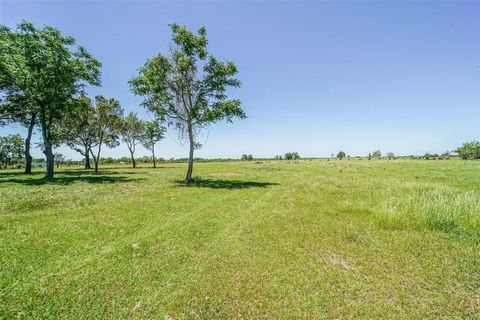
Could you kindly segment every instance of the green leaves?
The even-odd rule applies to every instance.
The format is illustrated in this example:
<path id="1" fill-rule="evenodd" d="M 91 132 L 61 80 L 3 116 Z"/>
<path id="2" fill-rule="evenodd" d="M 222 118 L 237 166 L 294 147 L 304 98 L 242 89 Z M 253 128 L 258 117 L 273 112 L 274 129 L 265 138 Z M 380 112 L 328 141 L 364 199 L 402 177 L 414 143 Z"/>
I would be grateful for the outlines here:
<path id="1" fill-rule="evenodd" d="M 84 156 L 85 156 L 92 147 L 96 145 L 97 141 L 98 126 L 97 126 L 95 114 L 96 110 L 92 103 L 91 99 L 85 96 L 81 96 L 74 100 L 73 107 L 71 111 L 71 116 L 65 118 L 62 122 L 60 129 L 61 140 L 70 148 L 79 152 Z"/>
<path id="2" fill-rule="evenodd" d="M 300 155 L 296 152 L 288 152 L 284 155 L 284 159 L 287 160 L 296 160 L 300 159 Z"/>
<path id="3" fill-rule="evenodd" d="M 183 62 L 188 61 L 187 57 L 192 58 L 197 57 L 201 59 L 205 59 L 208 53 L 206 49 L 208 42 L 206 36 L 206 31 L 205 27 L 202 27 L 197 31 L 197 35 L 195 35 L 184 26 L 181 26 L 175 23 L 170 25 L 172 32 L 172 41 L 174 45 L 178 47 L 174 51 L 179 55 L 178 57 L 179 59 L 183 58 Z"/>
<path id="4" fill-rule="evenodd" d="M 225 119 L 227 122 L 232 123 L 235 116 L 241 119 L 245 119 L 246 115 L 241 108 L 241 102 L 238 100 L 225 100 L 223 101 L 218 101 L 211 104 L 210 108 L 205 109 L 205 111 L 201 118 L 202 122 L 214 122 Z"/>
<path id="5" fill-rule="evenodd" d="M 84 47 L 77 46 L 73 37 L 62 35 L 59 30 L 51 27 L 36 28 L 30 23 L 24 21 L 13 31 L 4 26 L 0 27 L 0 44 L 3 50 L 0 50 L 0 92 L 5 98 L 5 106 L 9 106 L 8 112 L 11 119 L 25 124 L 25 119 L 38 118 L 42 133 L 44 152 L 47 158 L 47 174 L 50 179 L 53 175 L 52 152 L 52 145 L 58 143 L 61 138 L 60 130 L 62 121 L 73 114 L 74 102 L 77 97 L 84 92 L 84 88 L 87 84 L 100 85 L 100 71 L 101 63 L 94 58 Z"/>
<path id="6" fill-rule="evenodd" d="M 7 165 L 12 158 L 21 158 L 24 151 L 23 146 L 23 142 L 21 136 L 18 134 L 14 135 L 11 135 L 3 137 L 0 136 L 0 164 Z"/>
<path id="7" fill-rule="evenodd" d="M 129 82 L 133 92 L 144 97 L 143 106 L 176 127 L 185 130 L 190 126 L 204 127 L 210 123 L 226 119 L 230 123 L 234 117 L 245 118 L 245 113 L 242 109 L 240 100 L 229 100 L 225 91 L 230 87 L 240 87 L 241 83 L 235 76 L 238 71 L 237 66 L 231 61 L 223 62 L 208 54 L 206 47 L 208 42 L 206 38 L 206 30 L 202 26 L 195 35 L 185 27 L 177 24 L 172 24 L 172 44 L 171 55 L 167 57 L 160 54 L 148 60 L 139 70 L 139 74 Z M 202 65 L 199 61 L 207 61 Z"/>
<path id="8" fill-rule="evenodd" d="M 156 143 L 164 138 L 166 130 L 166 128 L 160 125 L 159 121 L 145 121 L 144 123 L 144 127 L 143 134 L 141 138 L 141 142 L 144 147 L 149 150 L 153 150 Z"/>
<path id="9" fill-rule="evenodd" d="M 381 158 L 382 156 L 382 154 L 380 150 L 376 150 L 372 153 L 372 157 L 377 158 Z"/>
<path id="10" fill-rule="evenodd" d="M 44 124 L 48 125 L 65 115 L 69 107 L 65 102 L 82 92 L 85 84 L 100 85 L 100 71 L 101 63 L 94 58 L 84 47 L 76 46 L 74 38 L 69 36 L 63 36 L 59 30 L 48 26 L 40 29 L 35 28 L 31 23 L 23 22 L 17 26 L 15 32 L 3 26 L 0 29 L 0 42 L 5 50 L 0 51 L 0 89 L 5 95 L 7 102 L 21 95 L 29 106 L 37 109 Z"/>
<path id="11" fill-rule="evenodd" d="M 104 141 L 108 147 L 112 148 L 119 145 L 119 131 L 121 131 L 123 111 L 119 101 L 113 98 L 109 99 L 99 95 L 95 97 L 96 108 L 94 117 L 94 121 L 96 130 L 97 144 L 101 145 Z"/>
<path id="12" fill-rule="evenodd" d="M 130 112 L 126 117 L 122 119 L 119 129 L 120 135 L 122 136 L 122 140 L 126 143 L 128 147 L 131 152 L 135 150 L 135 146 L 139 143 L 142 138 L 144 134 L 145 124 L 144 126 L 144 121 L 138 118 L 136 113 Z"/>
<path id="13" fill-rule="evenodd" d="M 463 159 L 480 159 L 480 142 L 478 141 L 471 141 L 473 142 L 465 143 L 460 147 L 457 150 L 458 155 Z"/>

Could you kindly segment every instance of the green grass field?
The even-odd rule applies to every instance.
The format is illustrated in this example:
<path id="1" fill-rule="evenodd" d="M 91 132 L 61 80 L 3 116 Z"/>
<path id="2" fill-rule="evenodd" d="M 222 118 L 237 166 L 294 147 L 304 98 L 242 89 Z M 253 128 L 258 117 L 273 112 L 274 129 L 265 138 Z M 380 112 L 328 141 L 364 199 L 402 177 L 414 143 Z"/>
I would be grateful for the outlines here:
<path id="1" fill-rule="evenodd" d="M 43 172 L 27 177 L 16 171 L 0 171 L 0 318 L 57 318 L 228 319 L 372 319 L 478 319 L 480 315 L 480 162 L 407 160 L 352 160 L 315 160 L 296 163 L 268 162 L 199 163 L 195 165 L 196 184 L 190 187 L 175 182 L 185 174 L 186 164 L 162 164 L 160 168 L 105 168 L 97 175 L 81 170 L 60 168 L 55 181 L 48 183 L 41 179 Z"/>

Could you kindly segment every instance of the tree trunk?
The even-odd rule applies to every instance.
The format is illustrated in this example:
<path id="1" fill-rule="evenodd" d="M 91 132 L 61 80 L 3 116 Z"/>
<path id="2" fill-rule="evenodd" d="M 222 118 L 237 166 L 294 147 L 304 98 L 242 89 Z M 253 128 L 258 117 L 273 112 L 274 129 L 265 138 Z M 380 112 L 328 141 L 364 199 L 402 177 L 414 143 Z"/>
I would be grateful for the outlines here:
<path id="1" fill-rule="evenodd" d="M 47 169 L 45 178 L 49 179 L 53 179 L 54 173 L 54 155 L 52 150 L 52 146 L 50 142 L 44 141 L 44 148 L 43 153 L 45 154 L 46 158 L 46 169 Z"/>
<path id="2" fill-rule="evenodd" d="M 155 151 L 153 146 L 152 149 L 152 153 L 153 167 L 156 168 L 156 164 Z"/>
<path id="3" fill-rule="evenodd" d="M 98 169 L 99 155 L 97 158 L 94 154 L 92 150 L 91 148 L 90 150 L 94 163 L 94 171 L 96 175 L 98 173 Z M 100 149 L 100 146 L 99 147 Z"/>
<path id="4" fill-rule="evenodd" d="M 46 173 L 45 178 L 48 179 L 53 179 L 54 175 L 54 156 L 50 139 L 45 123 L 42 123 L 42 132 L 44 148 L 43 153 L 45 154 L 46 160 Z"/>
<path id="5" fill-rule="evenodd" d="M 131 154 L 132 164 L 133 168 L 136 168 L 136 162 L 134 157 L 134 153 L 132 151 Z"/>
<path id="6" fill-rule="evenodd" d="M 91 169 L 90 158 L 89 149 L 87 148 L 85 148 L 85 169 Z"/>
<path id="7" fill-rule="evenodd" d="M 27 136 L 25 140 L 25 161 L 26 159 L 25 168 L 25 174 L 31 174 L 32 172 L 32 162 L 33 158 L 30 153 L 31 140 L 35 123 L 35 114 L 34 116 L 33 114 L 28 127 L 28 131 Z"/>
<path id="8" fill-rule="evenodd" d="M 103 137 L 98 144 L 97 156 L 96 157 L 91 148 L 90 151 L 94 161 L 95 170 L 95 174 L 99 173 L 98 172 L 99 163 L 101 151 L 103 141 Z"/>
<path id="9" fill-rule="evenodd" d="M 192 124 L 189 124 L 188 129 L 190 146 L 189 157 L 188 168 L 185 180 L 186 183 L 190 183 L 194 180 L 192 178 L 193 172 L 193 164 L 194 148 L 194 144 L 193 129 L 191 125 Z"/>

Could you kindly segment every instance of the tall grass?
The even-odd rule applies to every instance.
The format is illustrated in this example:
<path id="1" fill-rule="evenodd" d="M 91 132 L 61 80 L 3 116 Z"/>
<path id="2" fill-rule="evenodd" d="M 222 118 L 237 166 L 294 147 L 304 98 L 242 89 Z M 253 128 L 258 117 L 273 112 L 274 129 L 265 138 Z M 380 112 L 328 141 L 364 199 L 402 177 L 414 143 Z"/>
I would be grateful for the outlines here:
<path id="1" fill-rule="evenodd" d="M 464 191 L 448 185 L 439 183 L 411 182 L 401 184 L 395 182 L 384 186 L 381 190 L 381 201 L 378 206 L 378 218 L 384 226 L 393 228 L 410 227 L 426 227 L 439 230 L 448 231 L 462 230 L 476 232 L 480 231 L 480 195 L 476 192 L 472 190 Z"/>

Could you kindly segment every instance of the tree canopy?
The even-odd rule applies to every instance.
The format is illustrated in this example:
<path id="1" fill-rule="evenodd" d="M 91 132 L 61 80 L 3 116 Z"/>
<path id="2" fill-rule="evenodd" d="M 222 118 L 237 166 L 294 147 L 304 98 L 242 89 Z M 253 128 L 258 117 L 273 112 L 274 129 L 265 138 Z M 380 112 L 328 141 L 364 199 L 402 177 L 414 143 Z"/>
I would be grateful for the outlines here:
<path id="1" fill-rule="evenodd" d="M 465 143 L 460 147 L 456 150 L 460 158 L 465 159 L 480 159 L 480 141 L 470 141 L 472 142 Z"/>
<path id="2" fill-rule="evenodd" d="M 161 141 L 164 138 L 166 129 L 165 127 L 160 125 L 158 120 L 154 121 L 144 121 L 144 129 L 143 134 L 141 138 L 141 142 L 144 147 L 152 152 L 152 159 L 154 168 L 156 168 L 155 146 L 157 142 Z"/>
<path id="3" fill-rule="evenodd" d="M 377 158 L 381 158 L 382 154 L 380 150 L 376 150 L 372 153 L 372 157 Z"/>
<path id="4" fill-rule="evenodd" d="M 113 148 L 119 145 L 119 133 L 122 123 L 123 110 L 119 101 L 113 98 L 108 99 L 100 95 L 95 97 L 95 108 L 92 123 L 95 140 L 94 144 L 90 149 L 90 153 L 94 161 L 95 172 L 98 172 L 99 162 L 101 154 L 102 148 L 105 144 L 108 148 Z M 95 146 L 96 150 L 93 150 Z"/>
<path id="5" fill-rule="evenodd" d="M 139 119 L 136 113 L 130 112 L 126 117 L 122 119 L 119 127 L 119 131 L 122 141 L 125 142 L 131 155 L 133 169 L 136 167 L 136 163 L 134 155 L 137 145 L 141 143 L 141 141 L 145 134 L 145 125 L 144 121 Z"/>
<path id="6" fill-rule="evenodd" d="M 95 120 L 96 110 L 92 103 L 91 99 L 85 96 L 80 96 L 75 102 L 75 107 L 72 111 L 71 116 L 64 118 L 60 128 L 61 132 L 61 140 L 71 149 L 80 153 L 85 159 L 85 169 L 90 169 L 90 155 L 91 149 L 97 145 L 99 131 Z"/>
<path id="7" fill-rule="evenodd" d="M 85 85 L 100 85 L 100 63 L 83 47 L 77 45 L 73 37 L 62 35 L 59 30 L 51 27 L 35 28 L 32 23 L 22 22 L 17 27 L 15 32 L 4 26 L 0 26 L 0 42 L 2 49 L 0 53 L 0 90 L 4 96 L 7 103 L 14 107 L 15 112 L 9 112 L 15 117 L 19 114 L 35 114 L 38 119 L 42 135 L 43 151 L 47 160 L 47 178 L 53 178 L 54 160 L 52 148 L 60 139 L 58 128 L 62 119 L 69 115 L 74 98 L 83 92 Z"/>
<path id="8" fill-rule="evenodd" d="M 241 156 L 241 160 L 246 161 L 253 161 L 254 159 L 253 155 L 251 154 L 244 154 Z"/>
<path id="9" fill-rule="evenodd" d="M 300 159 L 300 157 L 298 153 L 296 152 L 288 152 L 284 155 L 284 159 L 287 160 L 296 160 Z"/>

